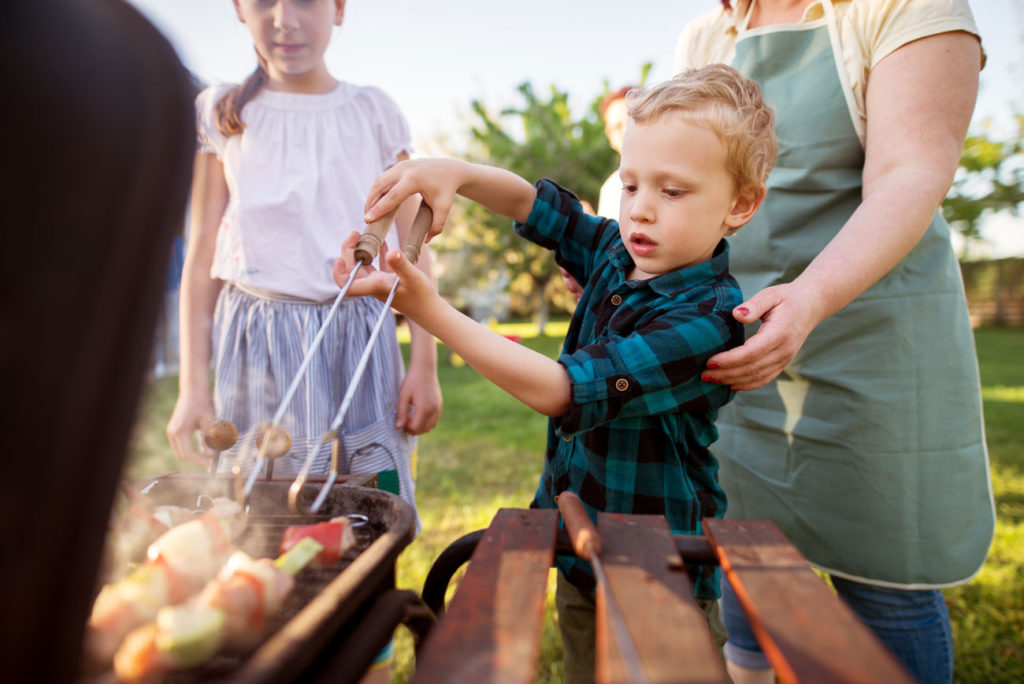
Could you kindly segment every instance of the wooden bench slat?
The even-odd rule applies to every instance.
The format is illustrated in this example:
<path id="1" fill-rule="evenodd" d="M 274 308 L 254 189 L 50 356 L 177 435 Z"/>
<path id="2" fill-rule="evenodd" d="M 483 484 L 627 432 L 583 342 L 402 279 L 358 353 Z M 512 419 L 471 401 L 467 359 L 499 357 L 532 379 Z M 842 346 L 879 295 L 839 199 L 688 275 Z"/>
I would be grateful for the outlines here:
<path id="1" fill-rule="evenodd" d="M 599 513 L 597 526 L 604 546 L 600 557 L 612 591 L 622 611 L 649 682 L 703 683 L 728 681 L 721 655 L 711 637 L 704 614 L 695 601 L 692 586 L 682 564 L 667 522 L 663 516 Z M 598 586 L 596 678 L 598 682 L 627 682 L 618 648 L 614 646 L 614 633 L 609 625 L 602 587 Z"/>
<path id="2" fill-rule="evenodd" d="M 491 682 L 528 684 L 534 680 L 539 653 L 548 575 L 553 562 L 558 516 L 557 510 L 534 510 L 500 509 L 474 551 L 465 575 L 442 620 L 435 626 L 418 655 L 414 681 L 418 683 Z"/>
<path id="3" fill-rule="evenodd" d="M 704 528 L 716 551 L 723 569 L 749 619 L 759 643 L 782 682 L 844 682 L 913 683 L 912 679 L 900 663 L 875 636 L 811 569 L 807 561 L 772 522 L 765 520 L 732 520 L 704 519 Z"/>

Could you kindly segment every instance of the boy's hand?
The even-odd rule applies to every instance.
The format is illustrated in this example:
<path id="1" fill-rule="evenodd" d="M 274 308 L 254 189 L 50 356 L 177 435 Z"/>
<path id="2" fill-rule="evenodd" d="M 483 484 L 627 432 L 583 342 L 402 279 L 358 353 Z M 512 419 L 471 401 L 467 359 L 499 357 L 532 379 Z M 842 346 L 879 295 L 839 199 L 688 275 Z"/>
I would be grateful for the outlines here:
<path id="1" fill-rule="evenodd" d="M 364 209 L 366 222 L 371 223 L 402 203 L 407 198 L 418 193 L 433 212 L 433 219 L 425 241 L 429 242 L 433 237 L 441 233 L 449 214 L 454 197 L 460 186 L 459 170 L 463 162 L 450 159 L 422 159 L 398 162 L 380 175 L 370 188 Z"/>
<path id="2" fill-rule="evenodd" d="M 386 244 L 381 246 L 380 259 L 382 270 L 377 269 L 370 265 L 363 265 L 349 289 L 347 296 L 373 296 L 382 301 L 386 299 L 394 283 L 396 275 L 401 280 L 391 306 L 416 321 L 415 314 L 429 305 L 437 295 L 429 278 L 421 271 L 408 261 L 399 250 L 388 251 Z M 345 284 L 356 263 L 354 251 L 360 236 L 359 232 L 352 232 L 342 245 L 342 256 L 335 261 L 333 276 L 340 287 Z"/>

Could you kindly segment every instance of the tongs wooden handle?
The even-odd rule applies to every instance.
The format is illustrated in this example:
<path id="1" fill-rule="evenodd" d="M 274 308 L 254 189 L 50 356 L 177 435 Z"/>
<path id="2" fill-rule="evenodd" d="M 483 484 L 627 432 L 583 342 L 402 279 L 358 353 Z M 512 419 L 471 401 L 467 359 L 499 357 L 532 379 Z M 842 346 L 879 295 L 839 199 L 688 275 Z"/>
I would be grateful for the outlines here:
<path id="1" fill-rule="evenodd" d="M 398 211 L 399 207 L 395 207 L 385 215 L 370 224 L 362 234 L 357 243 L 354 253 L 356 259 L 364 265 L 368 264 L 376 257 L 385 241 L 387 234 Z"/>
<path id="2" fill-rule="evenodd" d="M 350 382 L 337 414 L 330 428 L 322 439 L 321 444 L 332 442 L 331 471 L 319 491 L 312 504 L 307 508 L 299 500 L 299 496 L 307 481 L 312 463 L 319 449 L 311 449 L 302 468 L 289 489 L 289 507 L 292 512 L 298 514 L 311 514 L 317 512 L 326 499 L 338 477 L 340 465 L 340 428 L 369 358 L 370 353 L 386 317 L 390 312 L 390 306 L 399 282 L 396 276 L 393 287 L 367 342 Z M 430 228 L 433 218 L 433 211 L 422 201 L 402 246 L 402 252 L 410 262 L 415 264 L 418 260 L 423 242 Z M 368 263 L 376 254 L 382 242 L 378 241 L 372 255 L 364 263 Z M 364 259 L 358 252 L 359 248 L 357 244 L 357 259 Z M 376 237 L 366 242 L 371 247 Z M 388 218 L 387 214 L 381 220 Z"/>

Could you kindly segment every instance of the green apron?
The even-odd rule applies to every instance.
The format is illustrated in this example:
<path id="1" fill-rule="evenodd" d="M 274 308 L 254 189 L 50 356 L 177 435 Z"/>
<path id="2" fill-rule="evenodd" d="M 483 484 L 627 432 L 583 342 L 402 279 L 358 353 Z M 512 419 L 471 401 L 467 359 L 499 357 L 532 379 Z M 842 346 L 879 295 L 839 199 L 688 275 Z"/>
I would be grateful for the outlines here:
<path id="1" fill-rule="evenodd" d="M 982 421 L 977 363 L 962 283 L 946 223 L 937 212 L 921 242 L 886 276 L 840 312 L 820 324 L 779 379 L 756 391 L 741 392 L 719 415 L 720 440 L 712 448 L 721 461 L 721 480 L 729 498 L 728 517 L 773 519 L 812 563 L 829 572 L 878 584 L 912 587 L 946 586 L 966 581 L 980 569 L 993 537 L 994 513 Z M 792 281 L 839 231 L 860 203 L 864 150 L 856 132 L 835 55 L 839 53 L 834 8 L 824 0 L 825 19 L 811 23 L 771 27 L 740 34 L 733 66 L 762 85 L 767 101 L 777 108 L 781 156 L 769 180 L 767 199 L 752 222 L 731 237 L 732 270 L 748 298 L 766 286 Z"/>

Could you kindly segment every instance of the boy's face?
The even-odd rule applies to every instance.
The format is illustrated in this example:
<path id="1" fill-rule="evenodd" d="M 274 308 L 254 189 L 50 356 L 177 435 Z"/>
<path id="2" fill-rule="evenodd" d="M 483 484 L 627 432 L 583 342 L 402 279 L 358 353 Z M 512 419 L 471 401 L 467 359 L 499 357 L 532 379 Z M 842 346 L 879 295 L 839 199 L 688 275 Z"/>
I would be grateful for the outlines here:
<path id="1" fill-rule="evenodd" d="M 620 175 L 623 186 L 620 207 L 620 234 L 635 263 L 630 279 L 646 279 L 678 268 L 691 266 L 709 260 L 722 237 L 749 220 L 760 201 L 738 191 L 726 165 L 726 148 L 710 127 L 689 123 L 677 113 L 669 112 L 652 122 L 641 124 L 630 122 L 624 135 Z"/>

